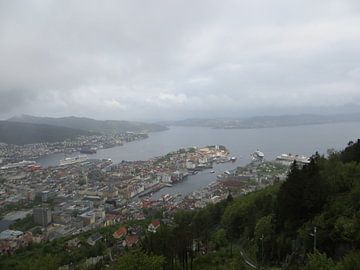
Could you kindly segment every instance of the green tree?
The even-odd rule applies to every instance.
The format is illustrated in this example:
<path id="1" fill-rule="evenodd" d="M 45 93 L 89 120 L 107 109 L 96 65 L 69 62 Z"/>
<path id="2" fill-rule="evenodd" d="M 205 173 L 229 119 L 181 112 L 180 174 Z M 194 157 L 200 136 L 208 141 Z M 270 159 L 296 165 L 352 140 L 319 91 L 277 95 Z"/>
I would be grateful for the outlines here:
<path id="1" fill-rule="evenodd" d="M 304 268 L 304 270 L 330 270 L 334 269 L 335 265 L 330 257 L 329 259 L 325 253 L 314 252 L 316 253 L 309 254 L 308 256 L 308 260 L 306 265 Z"/>
<path id="2" fill-rule="evenodd" d="M 117 262 L 117 263 L 114 269 L 125 270 L 162 270 L 164 265 L 165 261 L 164 257 L 160 256 L 152 255 L 148 255 L 142 251 L 138 249 L 136 249 L 128 252 L 122 256 L 120 258 Z"/>

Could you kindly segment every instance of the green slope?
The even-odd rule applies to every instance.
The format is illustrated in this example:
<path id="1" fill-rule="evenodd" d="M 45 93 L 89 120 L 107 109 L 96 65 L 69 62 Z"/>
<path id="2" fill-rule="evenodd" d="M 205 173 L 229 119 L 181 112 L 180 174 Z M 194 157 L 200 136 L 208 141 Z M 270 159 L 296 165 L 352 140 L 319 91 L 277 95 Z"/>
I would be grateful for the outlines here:
<path id="1" fill-rule="evenodd" d="M 4 121 L 0 121 L 0 142 L 4 142 L 4 143 L 21 145 L 26 144 L 44 142 L 53 142 L 62 141 L 66 139 L 70 139 L 75 138 L 82 135 L 92 135 L 96 133 L 77 129 L 41 124 L 24 123 L 16 122 Z"/>
<path id="2" fill-rule="evenodd" d="M 9 119 L 9 121 L 16 122 L 20 122 L 40 124 L 46 124 L 58 126 L 78 129 L 97 132 L 106 133 L 136 132 L 153 132 L 166 130 L 167 128 L 161 125 L 148 123 L 127 121 L 107 120 L 96 120 L 88 118 L 71 116 L 71 117 L 54 118 L 48 117 L 39 117 L 27 115 L 21 115 Z"/>

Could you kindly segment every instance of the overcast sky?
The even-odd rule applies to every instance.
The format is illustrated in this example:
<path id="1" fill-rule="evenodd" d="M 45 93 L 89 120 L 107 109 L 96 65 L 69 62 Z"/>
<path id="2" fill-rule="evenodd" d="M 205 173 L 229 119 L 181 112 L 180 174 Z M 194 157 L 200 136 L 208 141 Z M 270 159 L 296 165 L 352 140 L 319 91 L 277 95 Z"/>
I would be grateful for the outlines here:
<path id="1" fill-rule="evenodd" d="M 360 103 L 360 1 L 308 0 L 195 1 L 154 0 L 80 1 L 27 1 L 0 0 L 0 119 L 21 113 L 52 116 L 78 115 L 104 119 L 135 119 L 151 120 L 225 116 L 239 117 L 255 114 L 280 114 L 312 111 L 330 111 L 349 106 L 356 110 Z"/>

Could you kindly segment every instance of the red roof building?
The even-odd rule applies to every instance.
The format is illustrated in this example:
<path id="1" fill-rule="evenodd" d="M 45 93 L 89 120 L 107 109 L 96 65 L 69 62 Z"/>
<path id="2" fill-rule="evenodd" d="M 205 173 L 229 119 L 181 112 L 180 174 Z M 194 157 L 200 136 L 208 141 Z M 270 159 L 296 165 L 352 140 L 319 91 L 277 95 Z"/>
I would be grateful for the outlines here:
<path id="1" fill-rule="evenodd" d="M 148 226 L 148 231 L 151 232 L 155 233 L 160 226 L 160 221 L 158 218 L 157 220 L 153 220 Z"/>
<path id="2" fill-rule="evenodd" d="M 123 242 L 123 246 L 131 247 L 135 245 L 139 242 L 139 237 L 136 235 L 128 235 Z"/>
<path id="3" fill-rule="evenodd" d="M 125 227 L 120 227 L 118 230 L 113 233 L 113 237 L 116 239 L 119 239 L 125 236 L 126 236 L 127 232 L 127 228 Z"/>

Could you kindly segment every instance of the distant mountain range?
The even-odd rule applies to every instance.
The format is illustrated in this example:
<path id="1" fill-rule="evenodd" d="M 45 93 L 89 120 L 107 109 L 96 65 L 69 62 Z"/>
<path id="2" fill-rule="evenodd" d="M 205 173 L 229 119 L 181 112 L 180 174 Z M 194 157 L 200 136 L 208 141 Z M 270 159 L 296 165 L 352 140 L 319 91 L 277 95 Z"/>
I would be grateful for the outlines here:
<path id="1" fill-rule="evenodd" d="M 260 116 L 248 118 L 229 118 L 207 119 L 190 119 L 175 121 L 160 122 L 160 124 L 168 126 L 191 126 L 206 127 L 224 129 L 239 129 L 262 128 L 276 127 L 295 126 L 303 125 L 324 124 L 328 123 L 351 122 L 360 122 L 360 113 L 354 114 L 323 115 L 308 114 L 294 115 L 270 116 Z"/>
<path id="2" fill-rule="evenodd" d="M 0 142 L 19 145 L 31 143 L 44 142 L 49 142 L 62 141 L 66 139 L 71 139 L 82 135 L 105 134 L 128 132 L 134 132 L 138 133 L 142 132 L 146 133 L 166 130 L 167 128 L 159 124 L 153 124 L 138 122 L 107 120 L 104 121 L 87 118 L 73 117 L 52 118 L 48 117 L 39 117 L 28 115 L 14 116 L 6 121 L 0 121 Z"/>
<path id="3" fill-rule="evenodd" d="M 74 116 L 58 118 L 44 117 L 39 117 L 28 115 L 23 115 L 10 118 L 8 121 L 38 124 L 44 124 L 56 126 L 63 127 L 78 129 L 92 132 L 96 132 L 108 134 L 110 133 L 133 132 L 142 132 L 146 133 L 151 132 L 162 131 L 167 129 L 166 127 L 159 124 L 154 124 L 148 123 L 127 121 L 107 120 L 97 120 L 89 118 L 79 117 L 74 117 Z"/>
<path id="4" fill-rule="evenodd" d="M 44 142 L 53 142 L 62 141 L 66 139 L 72 139 L 82 135 L 93 135 L 97 133 L 82 130 L 63 127 L 59 127 L 50 125 L 26 123 L 6 121 L 0 121 L 0 142 L 4 142 L 4 143 L 21 145 L 26 144 Z"/>

